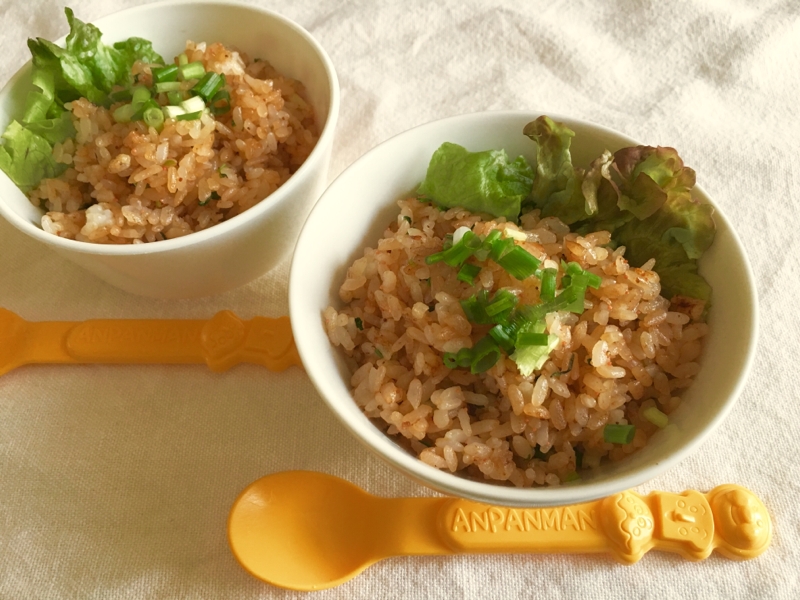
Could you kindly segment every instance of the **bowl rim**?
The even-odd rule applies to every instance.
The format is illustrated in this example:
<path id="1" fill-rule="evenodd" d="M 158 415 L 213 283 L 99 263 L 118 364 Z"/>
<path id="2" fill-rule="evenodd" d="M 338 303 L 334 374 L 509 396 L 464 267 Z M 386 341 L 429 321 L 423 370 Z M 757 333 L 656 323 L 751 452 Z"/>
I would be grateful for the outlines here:
<path id="1" fill-rule="evenodd" d="M 131 256 L 161 253 L 186 248 L 229 233 L 247 220 L 269 212 L 287 196 L 292 194 L 305 174 L 324 163 L 324 149 L 332 142 L 340 110 L 340 88 L 337 74 L 331 58 L 319 42 L 304 28 L 294 21 L 273 10 L 235 0 L 160 0 L 153 3 L 135 6 L 111 13 L 90 22 L 103 31 L 103 22 L 122 19 L 133 14 L 169 7 L 186 5 L 193 8 L 201 6 L 220 7 L 231 7 L 262 14 L 277 21 L 300 36 L 315 52 L 324 67 L 330 99 L 327 116 L 316 144 L 307 158 L 289 178 L 271 194 L 243 212 L 206 229 L 173 239 L 161 240 L 155 243 L 115 245 L 97 244 L 63 238 L 47 233 L 40 227 L 21 217 L 0 198 L 0 214 L 15 227 L 28 235 L 57 249 L 84 254 L 107 256 Z M 32 63 L 30 59 L 17 70 L 0 90 L 0 96 L 6 96 L 31 68 Z M 62 46 L 67 36 L 63 35 L 54 42 Z"/>
<path id="2" fill-rule="evenodd" d="M 696 450 L 726 418 L 741 394 L 753 365 L 757 346 L 759 323 L 757 296 L 753 271 L 740 238 L 727 217 L 701 187 L 696 185 L 695 190 L 715 208 L 715 221 L 723 223 L 742 259 L 748 290 L 741 290 L 748 295 L 752 309 L 750 333 L 740 373 L 728 396 L 704 429 L 661 460 L 636 469 L 632 473 L 614 475 L 610 479 L 555 487 L 519 488 L 464 478 L 428 465 L 403 449 L 367 420 L 355 421 L 340 410 L 337 399 L 326 392 L 326 385 L 313 368 L 306 368 L 306 372 L 323 400 L 336 416 L 357 439 L 385 461 L 416 481 L 441 492 L 482 502 L 516 507 L 549 507 L 588 502 L 633 488 L 662 474 Z M 498 119 L 547 115 L 554 120 L 578 123 L 585 127 L 626 140 L 633 145 L 640 144 L 625 134 L 585 119 L 564 115 L 551 111 L 531 110 L 508 111 L 495 110 L 466 113 L 426 122 L 392 136 L 372 148 L 354 161 L 331 182 L 306 220 L 300 233 L 290 267 L 289 292 L 290 319 L 297 348 L 304 365 L 309 365 L 310 342 L 305 340 L 297 313 L 301 294 L 297 282 L 304 239 L 319 207 L 325 206 L 327 196 L 362 162 L 388 145 L 395 145 L 427 128 L 459 123 L 466 128 L 471 121 L 490 117 Z"/>

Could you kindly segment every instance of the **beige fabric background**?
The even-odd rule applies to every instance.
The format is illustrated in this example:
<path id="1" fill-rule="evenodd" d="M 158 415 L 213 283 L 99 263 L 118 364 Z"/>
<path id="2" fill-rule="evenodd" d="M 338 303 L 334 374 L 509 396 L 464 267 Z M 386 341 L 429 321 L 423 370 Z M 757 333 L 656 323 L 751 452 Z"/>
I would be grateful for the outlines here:
<path id="1" fill-rule="evenodd" d="M 692 457 L 639 491 L 707 489 L 729 481 L 756 490 L 770 509 L 777 529 L 771 549 L 759 559 L 738 564 L 715 556 L 699 564 L 653 552 L 633 567 L 623 567 L 604 556 L 485 556 L 389 559 L 341 587 L 312 595 L 316 598 L 510 599 L 533 598 L 793 598 L 800 589 L 800 468 L 800 400 L 794 370 L 800 357 L 800 314 L 797 310 L 800 191 L 800 4 L 796 0 L 661 2 L 656 0 L 496 2 L 486 0 L 386 3 L 323 0 L 259 1 L 304 25 L 328 50 L 341 78 L 342 104 L 330 179 L 372 146 L 414 125 L 454 114 L 492 109 L 537 109 L 588 118 L 651 144 L 676 146 L 707 192 L 722 206 L 745 243 L 758 281 L 761 316 L 760 344 L 752 376 L 731 416 Z M 248 365 L 217 375 L 200 366 L 23 367 L 0 378 L 0 598 L 138 599 L 143 598 L 294 598 L 304 596 L 269 586 L 245 574 L 229 552 L 224 535 L 227 512 L 238 491 L 260 476 L 284 469 L 313 469 L 345 477 L 376 495 L 431 495 L 369 454 L 331 415 L 299 368 L 277 374 Z M 207 317 L 228 308 L 245 317 L 286 315 L 288 260 L 253 284 L 217 297 L 190 301 L 153 301 L 121 293 L 59 258 L 0 221 L 0 304 L 32 321 L 113 317 Z M 0 82 L 4 82 L 27 60 L 26 37 L 39 35 L 53 40 L 66 32 L 62 0 L 0 0 Z M 69 3 L 85 21 L 137 3 L 133 0 L 74 0 Z"/>

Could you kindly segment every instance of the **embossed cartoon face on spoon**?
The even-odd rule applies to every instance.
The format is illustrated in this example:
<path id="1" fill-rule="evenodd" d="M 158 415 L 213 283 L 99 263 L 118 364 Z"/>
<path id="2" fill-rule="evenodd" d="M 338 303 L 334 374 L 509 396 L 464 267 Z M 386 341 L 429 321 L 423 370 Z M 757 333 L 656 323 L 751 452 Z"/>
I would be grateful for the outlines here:
<path id="1" fill-rule="evenodd" d="M 644 497 L 632 492 L 623 492 L 598 501 L 563 507 L 521 509 L 486 505 L 456 498 L 378 498 L 334 476 L 306 471 L 289 471 L 266 476 L 247 487 L 233 504 L 228 523 L 229 542 L 236 559 L 253 575 L 279 587 L 308 591 L 328 588 L 344 583 L 377 561 L 390 556 L 498 552 L 610 552 L 619 562 L 634 563 L 652 548 L 675 552 L 693 560 L 704 559 L 715 549 L 732 559 L 750 559 L 762 553 L 771 541 L 771 524 L 765 507 L 754 494 L 738 486 L 722 486 L 705 495 L 691 490 L 679 495 L 656 491 Z M 730 519 L 729 502 L 714 502 L 720 490 L 728 494 L 735 490 L 737 505 L 747 506 L 748 516 L 742 527 L 757 519 L 762 535 L 737 535 L 739 523 Z M 715 531 L 716 505 L 725 510 L 721 532 Z"/>

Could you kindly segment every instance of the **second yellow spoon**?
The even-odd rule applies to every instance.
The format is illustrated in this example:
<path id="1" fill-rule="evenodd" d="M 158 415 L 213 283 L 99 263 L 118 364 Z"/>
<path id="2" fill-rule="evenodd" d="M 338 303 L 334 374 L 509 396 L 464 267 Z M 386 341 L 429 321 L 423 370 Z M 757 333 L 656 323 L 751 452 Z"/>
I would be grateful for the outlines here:
<path id="1" fill-rule="evenodd" d="M 228 522 L 229 543 L 237 560 L 254 576 L 275 585 L 294 590 L 320 590 L 342 584 L 379 560 L 392 556 L 500 552 L 571 553 L 608 552 L 623 563 L 634 563 L 652 548 L 678 553 L 691 560 L 705 559 L 714 550 L 729 558 L 741 560 L 759 556 L 771 542 L 772 526 L 765 506 L 752 492 L 736 485 L 722 485 L 705 494 L 691 490 L 678 494 L 655 491 L 645 497 L 630 491 L 592 502 L 563 507 L 522 509 L 486 505 L 455 498 L 382 498 L 373 496 L 345 481 L 326 474 L 302 471 L 287 471 L 260 478 L 244 490 L 233 505 Z"/>

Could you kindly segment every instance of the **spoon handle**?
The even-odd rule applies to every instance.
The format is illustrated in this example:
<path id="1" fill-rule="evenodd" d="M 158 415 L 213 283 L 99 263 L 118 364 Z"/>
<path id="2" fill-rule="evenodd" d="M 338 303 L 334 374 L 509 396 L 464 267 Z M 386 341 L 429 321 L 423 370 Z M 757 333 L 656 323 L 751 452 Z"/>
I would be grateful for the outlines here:
<path id="1" fill-rule="evenodd" d="M 38 363 L 116 363 L 131 364 L 154 363 L 205 363 L 214 371 L 222 371 L 242 362 L 254 363 L 275 371 L 281 371 L 292 365 L 302 366 L 294 342 L 288 317 L 273 318 L 257 317 L 245 322 L 230 311 L 222 311 L 209 320 L 145 320 L 123 319 L 89 320 L 81 322 L 26 322 L 7 311 L 3 311 L 15 317 L 5 319 L 14 325 L 13 336 L 8 340 L 14 344 L 14 352 L 7 357 L 0 355 L 0 374 L 20 365 Z M 0 319 L 0 328 L 5 323 Z"/>
<path id="2" fill-rule="evenodd" d="M 611 552 L 618 561 L 630 564 L 636 562 L 650 549 L 675 552 L 690 560 L 704 560 L 714 550 L 731 559 L 744 560 L 760 555 L 770 544 L 772 526 L 768 512 L 758 497 L 745 488 L 734 485 L 722 485 L 705 494 L 692 490 L 681 493 L 653 492 L 646 496 L 627 491 L 593 502 L 554 508 L 514 508 L 491 506 L 458 499 L 444 503 L 439 514 L 438 529 L 443 542 L 455 552 Z"/>

